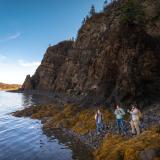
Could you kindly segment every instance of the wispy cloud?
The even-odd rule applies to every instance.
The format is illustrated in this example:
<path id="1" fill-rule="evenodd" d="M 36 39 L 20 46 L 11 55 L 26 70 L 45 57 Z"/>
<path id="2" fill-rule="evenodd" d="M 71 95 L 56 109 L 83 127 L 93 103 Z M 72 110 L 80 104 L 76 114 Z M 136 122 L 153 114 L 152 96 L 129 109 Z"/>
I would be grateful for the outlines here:
<path id="1" fill-rule="evenodd" d="M 6 63 L 0 63 L 0 82 L 8 83 L 13 84 L 13 83 L 18 84 L 22 84 L 24 82 L 26 75 L 31 74 L 29 75 L 33 75 L 35 73 L 37 66 L 29 67 L 24 67 L 19 65 L 19 63 L 11 63 L 7 61 Z"/>
<path id="2" fill-rule="evenodd" d="M 41 64 L 40 63 L 39 61 L 30 62 L 26 62 L 23 60 L 18 60 L 18 62 L 21 66 L 26 67 L 37 67 Z"/>
<path id="3" fill-rule="evenodd" d="M 0 42 L 4 42 L 17 39 L 18 38 L 23 34 L 21 32 L 17 32 L 13 34 L 10 34 L 4 37 L 0 37 Z"/>
<path id="4" fill-rule="evenodd" d="M 16 33 L 8 36 L 6 38 L 7 42 L 9 40 L 13 40 L 19 38 L 21 35 L 21 33 L 19 32 Z"/>

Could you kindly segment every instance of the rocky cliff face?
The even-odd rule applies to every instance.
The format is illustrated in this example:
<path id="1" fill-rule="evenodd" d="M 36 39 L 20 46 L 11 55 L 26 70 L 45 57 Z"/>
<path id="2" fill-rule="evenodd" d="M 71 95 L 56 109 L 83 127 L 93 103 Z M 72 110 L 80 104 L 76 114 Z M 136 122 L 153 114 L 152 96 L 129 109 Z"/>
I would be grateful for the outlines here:
<path id="1" fill-rule="evenodd" d="M 89 103 L 120 102 L 140 101 L 143 99 L 160 96 L 160 21 L 159 14 L 157 10 L 157 4 L 158 0 L 142 0 L 144 1 L 137 0 L 139 5 L 143 11 L 143 14 L 137 13 L 137 17 L 131 17 L 127 15 L 128 0 L 120 0 L 112 2 L 102 13 L 98 13 L 89 18 L 82 26 L 79 31 L 76 41 L 65 41 L 48 48 L 40 65 L 32 77 L 27 77 L 23 85 L 22 89 L 45 90 L 53 92 L 62 93 L 70 96 L 81 97 L 84 101 L 88 101 Z"/>

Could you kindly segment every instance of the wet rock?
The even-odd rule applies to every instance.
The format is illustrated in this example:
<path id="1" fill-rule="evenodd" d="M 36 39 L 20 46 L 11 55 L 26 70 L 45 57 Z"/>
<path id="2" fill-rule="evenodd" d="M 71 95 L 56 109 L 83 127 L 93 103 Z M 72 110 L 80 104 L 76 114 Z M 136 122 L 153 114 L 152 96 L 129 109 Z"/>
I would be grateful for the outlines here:
<path id="1" fill-rule="evenodd" d="M 142 151 L 141 151 L 139 155 L 140 159 L 141 160 L 153 160 L 157 158 L 159 159 L 160 157 L 160 148 L 157 148 L 153 149 L 145 149 Z"/>
<path id="2" fill-rule="evenodd" d="M 50 117 L 43 117 L 41 120 L 42 125 L 43 124 L 48 122 L 49 120 L 50 122 L 52 118 Z"/>

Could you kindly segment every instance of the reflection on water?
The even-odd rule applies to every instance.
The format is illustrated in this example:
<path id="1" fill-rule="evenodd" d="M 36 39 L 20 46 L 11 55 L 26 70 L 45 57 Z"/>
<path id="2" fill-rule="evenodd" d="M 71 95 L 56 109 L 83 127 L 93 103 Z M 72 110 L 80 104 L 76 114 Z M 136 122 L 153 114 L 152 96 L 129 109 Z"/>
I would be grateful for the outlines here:
<path id="1" fill-rule="evenodd" d="M 93 156 L 86 147 L 86 146 L 79 141 L 77 140 L 75 144 L 75 139 L 71 137 L 68 137 L 67 135 L 67 138 L 65 133 L 58 129 L 55 129 L 51 131 L 44 131 L 45 134 L 49 137 L 50 141 L 55 139 L 56 138 L 58 139 L 60 144 L 67 144 L 67 146 L 71 148 L 73 152 L 72 158 L 75 159 L 77 159 L 77 157 L 81 157 L 78 159 L 85 160 L 92 160 L 93 158 Z M 65 149 L 64 147 L 63 149 Z"/>
<path id="2" fill-rule="evenodd" d="M 21 94 L 20 92 L 21 96 L 22 102 L 22 105 L 26 107 L 27 106 L 35 104 L 46 104 L 53 103 L 53 102 L 52 98 L 50 98 L 44 95 L 33 94 L 33 95 L 25 93 Z"/>
<path id="3" fill-rule="evenodd" d="M 41 95 L 31 95 L 27 94 L 15 93 L 0 92 L 0 160 L 74 160 L 72 159 L 79 160 L 84 160 L 89 159 L 86 151 L 85 155 L 83 151 L 82 156 L 79 153 L 80 148 L 75 149 L 75 144 L 71 141 L 63 136 L 60 136 L 60 133 L 58 134 L 47 136 L 42 132 L 41 127 L 42 127 L 40 121 L 27 118 L 17 118 L 10 115 L 10 113 L 17 110 L 28 106 L 32 104 L 42 104 L 51 103 L 52 101 L 51 99 Z"/>

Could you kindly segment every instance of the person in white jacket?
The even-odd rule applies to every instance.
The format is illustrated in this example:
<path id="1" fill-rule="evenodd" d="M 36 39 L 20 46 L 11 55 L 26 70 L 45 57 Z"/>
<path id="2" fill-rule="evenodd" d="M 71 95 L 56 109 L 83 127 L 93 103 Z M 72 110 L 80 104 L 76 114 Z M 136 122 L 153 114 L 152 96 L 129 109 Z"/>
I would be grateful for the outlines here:
<path id="1" fill-rule="evenodd" d="M 128 109 L 128 111 L 131 115 L 131 122 L 130 122 L 132 130 L 132 134 L 136 134 L 139 135 L 140 133 L 140 125 L 139 112 L 140 112 L 138 108 L 136 106 L 132 106 L 132 110 L 130 112 Z"/>

